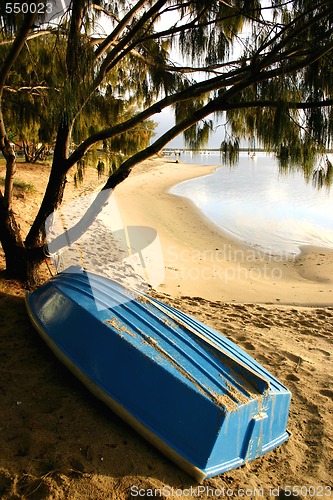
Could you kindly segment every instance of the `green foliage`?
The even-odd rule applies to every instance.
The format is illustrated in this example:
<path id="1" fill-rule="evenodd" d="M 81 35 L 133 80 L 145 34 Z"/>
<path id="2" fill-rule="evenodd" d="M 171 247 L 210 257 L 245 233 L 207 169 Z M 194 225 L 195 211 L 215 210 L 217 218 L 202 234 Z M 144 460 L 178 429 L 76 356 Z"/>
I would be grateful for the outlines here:
<path id="1" fill-rule="evenodd" d="M 15 179 L 13 187 L 22 191 L 30 193 L 34 193 L 35 192 L 35 188 L 34 185 L 23 180 L 19 179 Z M 0 184 L 3 185 L 5 184 L 5 178 L 1 176 L 0 177 Z"/>
<path id="2" fill-rule="evenodd" d="M 203 147 L 207 145 L 213 129 L 213 124 L 212 120 L 206 120 L 199 122 L 187 129 L 184 133 L 184 137 L 187 147 L 193 150 L 198 150 Z"/>
<path id="3" fill-rule="evenodd" d="M 326 155 L 325 160 L 323 157 L 322 160 L 314 171 L 312 177 L 312 181 L 313 185 L 319 189 L 325 187 L 329 190 L 331 186 L 333 181 L 333 166 Z"/>
<path id="4" fill-rule="evenodd" d="M 239 150 L 240 142 L 238 137 L 233 137 L 235 138 L 225 140 L 223 141 L 222 142 L 220 146 L 221 158 L 223 162 L 231 167 L 235 165 L 237 162 L 239 158 Z"/>
<path id="5" fill-rule="evenodd" d="M 47 37 L 39 37 L 30 41 L 22 51 L 22 55 L 7 79 L 3 97 L 3 110 L 5 121 L 10 124 L 10 128 L 16 142 L 24 140 L 36 143 L 52 143 L 55 138 L 60 106 L 54 106 L 58 101 L 63 86 L 64 78 L 62 72 L 63 62 L 60 55 L 62 51 L 61 44 L 55 34 Z M 4 58 L 6 53 L 6 45 L 0 47 L 0 58 Z"/>
<path id="6" fill-rule="evenodd" d="M 121 79 L 117 78 L 118 70 L 109 75 L 104 85 L 98 89 L 87 99 L 94 75 L 93 52 L 90 44 L 83 44 L 78 48 L 80 64 L 76 68 L 75 77 L 71 78 L 66 69 L 66 39 L 60 32 L 30 40 L 23 49 L 21 58 L 11 73 L 4 90 L 3 111 L 6 123 L 10 123 L 11 139 L 18 144 L 29 143 L 31 148 L 37 148 L 37 144 L 54 144 L 60 120 L 65 119 L 69 122 L 73 121 L 72 140 L 77 144 L 103 127 L 120 122 L 132 116 L 136 109 L 132 94 L 127 99 L 121 96 L 122 91 L 130 93 L 135 80 L 134 75 L 130 86 L 125 84 L 124 79 L 125 65 L 119 72 Z M 145 126 L 137 127 L 134 132 L 115 139 L 115 147 L 124 149 L 126 155 L 148 145 L 153 132 L 153 122 L 148 122 Z M 75 182 L 80 183 L 85 171 L 79 166 L 75 176 Z M 6 46 L 0 46 L 0 57 L 5 58 Z M 156 84 L 157 93 L 161 84 Z"/>
<path id="7" fill-rule="evenodd" d="M 184 131 L 184 138 L 186 146 L 191 149 L 196 150 L 206 146 L 213 130 L 213 121 L 206 119 L 193 125 Z M 207 98 L 203 97 L 189 101 L 177 103 L 175 107 L 175 113 L 176 123 L 178 123 L 192 115 L 193 113 L 201 108 L 207 100 Z"/>

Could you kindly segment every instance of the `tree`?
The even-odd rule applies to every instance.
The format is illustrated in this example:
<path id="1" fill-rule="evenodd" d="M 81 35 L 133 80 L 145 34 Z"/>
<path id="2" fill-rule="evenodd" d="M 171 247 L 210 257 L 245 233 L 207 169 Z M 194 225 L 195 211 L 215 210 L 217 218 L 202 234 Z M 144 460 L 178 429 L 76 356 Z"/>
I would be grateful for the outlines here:
<path id="1" fill-rule="evenodd" d="M 126 0 L 95 1 L 74 0 L 56 27 L 49 31 L 36 27 L 38 22 L 34 8 L 14 19 L 8 14 L 2 16 L 2 40 L 6 49 L 2 57 L 0 77 L 0 149 L 6 158 L 7 172 L 4 193 L 0 193 L 0 238 L 6 257 L 7 270 L 11 275 L 32 280 L 38 265 L 44 257 L 44 222 L 61 202 L 68 171 L 80 162 L 89 149 L 98 143 L 108 141 L 119 145 L 124 134 L 129 134 L 167 107 L 174 107 L 177 124 L 149 145 L 132 154 L 110 176 L 104 188 L 113 188 L 125 179 L 137 163 L 157 153 L 172 139 L 184 131 L 186 143 L 196 146 L 208 137 L 211 126 L 208 117 L 215 114 L 226 126 L 221 148 L 227 162 L 235 161 L 242 138 L 256 137 L 265 148 L 275 151 L 282 166 L 297 166 L 303 168 L 305 175 L 310 176 L 317 156 L 324 154 L 332 139 L 332 110 L 333 74 L 331 66 L 333 19 L 332 0 L 177 0 L 137 0 L 131 3 Z M 25 238 L 20 233 L 12 207 L 12 189 L 15 170 L 15 155 L 9 140 L 3 112 L 4 90 L 23 53 L 24 47 L 39 36 L 55 36 L 63 47 L 63 84 L 57 93 L 53 111 L 53 118 L 56 134 L 52 167 L 45 195 L 35 220 Z M 85 118 L 94 108 L 94 102 L 107 96 L 118 104 L 109 126 L 80 129 Z M 109 27 L 106 36 L 96 36 L 97 25 L 103 21 Z M 75 134 L 86 136 L 71 153 L 70 145 Z M 122 112 L 129 106 L 135 106 L 135 113 L 130 115 Z M 176 49 L 176 61 L 171 58 L 171 49 Z M 1 0 L 2 13 L 5 2 Z"/>
<path id="2" fill-rule="evenodd" d="M 22 49 L 19 59 L 7 79 L 3 95 L 3 114 L 5 123 L 9 124 L 10 135 L 15 145 L 21 147 L 25 155 L 25 162 L 34 163 L 40 159 L 52 148 L 56 137 L 57 117 L 57 111 L 53 103 L 57 102 L 59 93 L 65 84 L 66 74 L 63 70 L 65 63 L 66 46 L 63 39 L 53 32 L 34 38 Z M 96 92 L 84 108 L 73 129 L 72 138 L 75 143 L 79 143 L 88 135 L 98 127 L 106 126 L 111 119 L 116 119 L 121 109 L 124 117 L 125 111 L 122 101 L 114 97 L 107 87 L 103 92 Z M 126 107 L 127 118 L 134 114 L 134 105 L 129 103 Z M 135 142 L 133 134 L 127 144 L 131 143 L 134 147 Z M 142 125 L 138 133 L 144 138 L 144 129 Z M 4 43 L 0 48 L 5 53 L 6 47 Z"/>
<path id="3" fill-rule="evenodd" d="M 56 126 L 51 103 L 55 101 L 55 95 L 61 87 L 65 76 L 62 71 L 61 60 L 56 53 L 62 49 L 55 33 L 47 36 L 41 36 L 33 39 L 24 45 L 19 57 L 7 78 L 3 93 L 2 107 L 4 120 L 7 125 L 13 142 L 24 151 L 26 162 L 36 162 L 51 145 L 55 138 Z M 7 44 L 3 43 L 0 47 L 4 59 L 7 49 Z"/>

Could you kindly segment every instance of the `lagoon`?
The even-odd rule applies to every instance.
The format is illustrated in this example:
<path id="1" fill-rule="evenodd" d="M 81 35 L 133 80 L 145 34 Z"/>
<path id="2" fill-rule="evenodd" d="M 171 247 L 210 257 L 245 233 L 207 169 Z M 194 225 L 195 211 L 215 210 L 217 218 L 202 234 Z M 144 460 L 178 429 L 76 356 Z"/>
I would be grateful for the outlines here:
<path id="1" fill-rule="evenodd" d="M 325 188 L 319 190 L 305 181 L 302 172 L 297 171 L 286 174 L 280 174 L 276 158 L 272 155 L 258 153 L 251 159 L 247 153 L 241 153 L 237 165 L 233 167 L 221 166 L 211 174 L 184 182 L 172 188 L 170 192 L 175 195 L 186 197 L 212 222 L 222 230 L 258 249 L 270 254 L 298 254 L 302 246 L 311 245 L 320 247 L 333 248 L 333 185 L 330 191 Z M 181 162 L 214 165 L 221 165 L 220 157 L 218 153 L 196 155 L 185 153 L 180 156 Z"/>

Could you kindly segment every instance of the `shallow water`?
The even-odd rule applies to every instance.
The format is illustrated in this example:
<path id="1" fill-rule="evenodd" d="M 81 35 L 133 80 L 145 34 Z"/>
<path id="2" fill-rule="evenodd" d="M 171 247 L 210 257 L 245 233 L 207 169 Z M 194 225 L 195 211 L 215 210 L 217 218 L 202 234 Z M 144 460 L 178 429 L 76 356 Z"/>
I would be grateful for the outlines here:
<path id="1" fill-rule="evenodd" d="M 186 181 L 172 188 L 171 193 L 189 198 L 214 224 L 245 242 L 267 252 L 298 254 L 302 245 L 312 245 L 333 248 L 333 185 L 330 191 L 317 189 L 305 181 L 301 171 L 286 175 L 279 173 L 277 162 L 274 156 L 258 153 L 253 160 L 246 154 L 241 154 L 237 165 L 231 168 L 224 166 L 209 175 Z M 187 154 L 180 157 L 184 163 L 197 163 L 211 165 L 220 165 L 220 158 L 218 154 L 203 154 L 195 156 Z"/>

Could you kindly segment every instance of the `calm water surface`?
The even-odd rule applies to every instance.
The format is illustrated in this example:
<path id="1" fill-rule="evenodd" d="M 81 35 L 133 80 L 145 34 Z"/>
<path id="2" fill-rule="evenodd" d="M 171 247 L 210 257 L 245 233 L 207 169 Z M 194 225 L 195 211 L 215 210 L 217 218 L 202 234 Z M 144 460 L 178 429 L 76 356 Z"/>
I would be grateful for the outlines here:
<path id="1" fill-rule="evenodd" d="M 219 227 L 249 244 L 271 253 L 299 253 L 301 245 L 312 245 L 333 248 L 333 185 L 330 191 L 324 189 L 318 190 L 304 180 L 302 173 L 298 172 L 286 175 L 280 174 L 276 160 L 273 156 L 258 153 L 254 159 L 249 158 L 247 154 L 241 154 L 238 165 L 231 168 L 223 166 L 219 168 L 212 174 L 184 182 L 172 188 L 171 193 L 189 198 L 202 212 L 209 219 Z M 194 163 L 212 165 L 220 165 L 219 154 L 203 154 L 195 156 L 181 154 L 181 160 L 185 163 Z"/>

